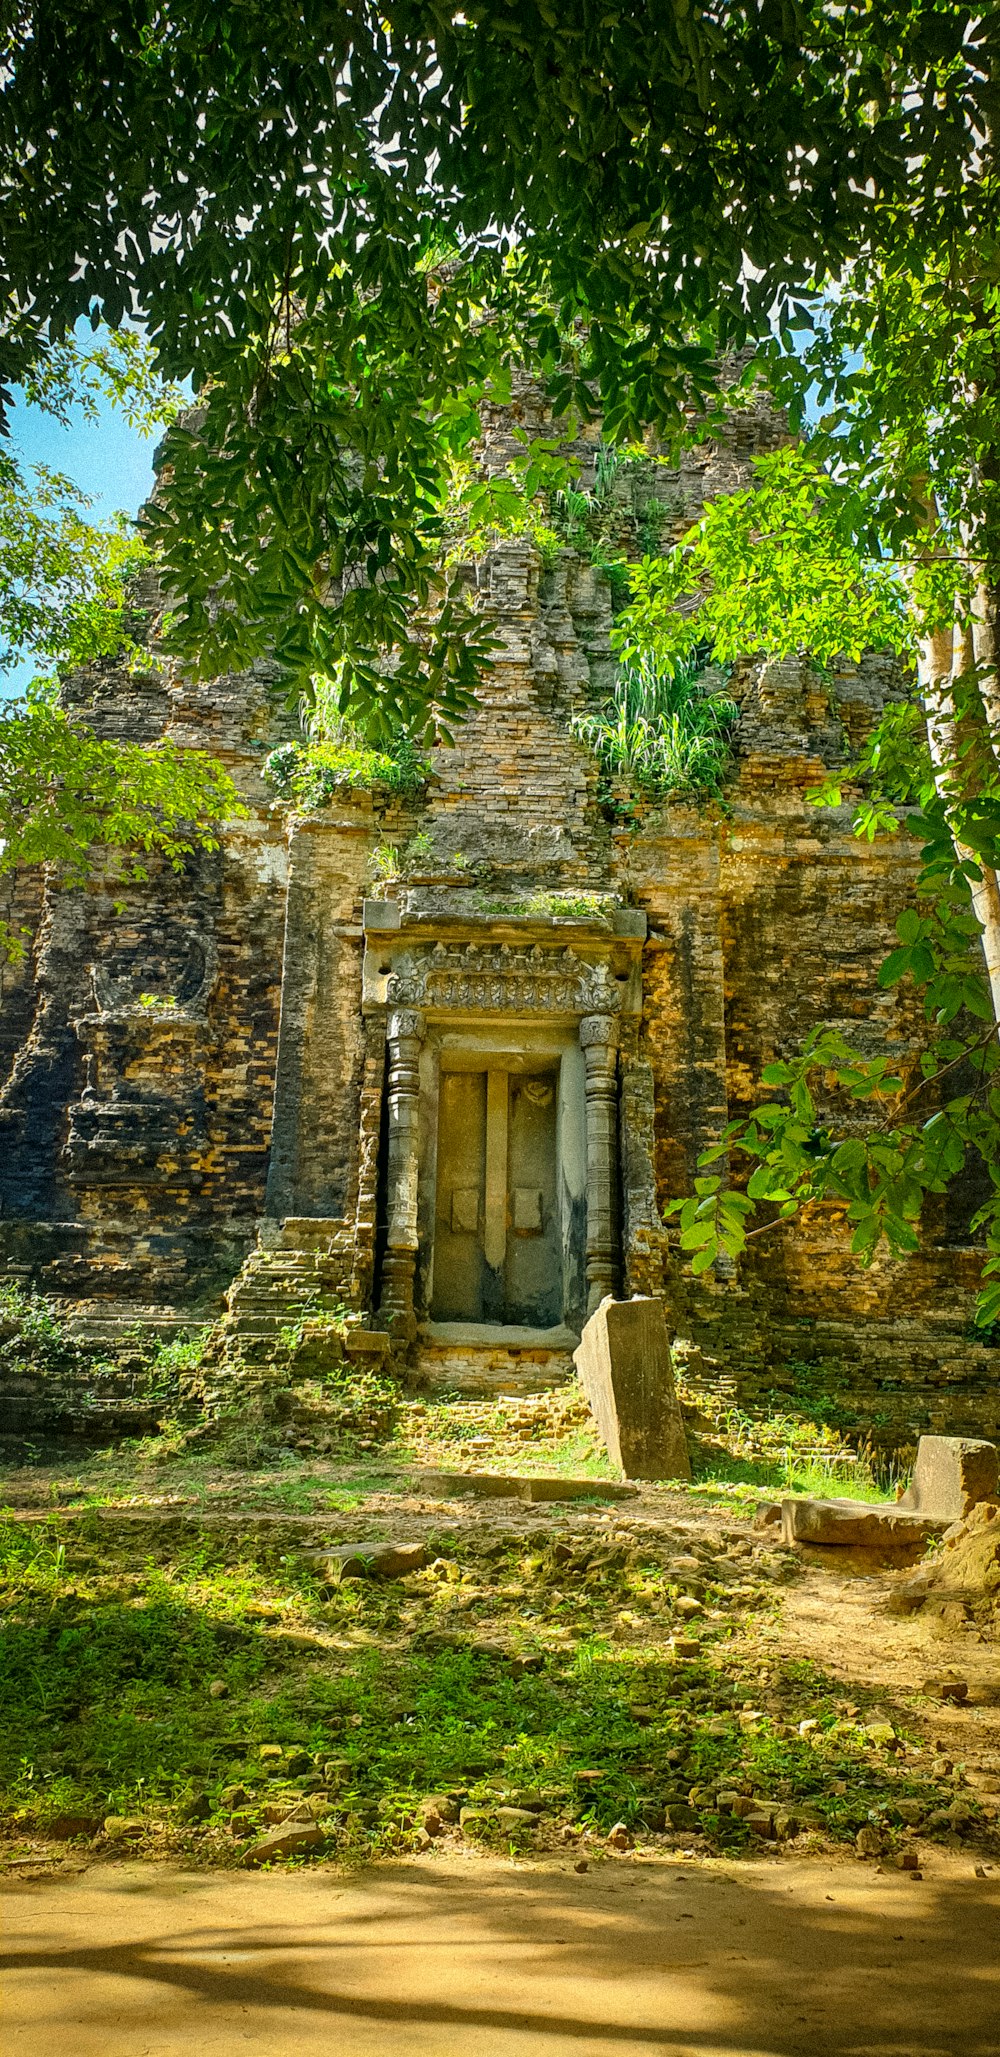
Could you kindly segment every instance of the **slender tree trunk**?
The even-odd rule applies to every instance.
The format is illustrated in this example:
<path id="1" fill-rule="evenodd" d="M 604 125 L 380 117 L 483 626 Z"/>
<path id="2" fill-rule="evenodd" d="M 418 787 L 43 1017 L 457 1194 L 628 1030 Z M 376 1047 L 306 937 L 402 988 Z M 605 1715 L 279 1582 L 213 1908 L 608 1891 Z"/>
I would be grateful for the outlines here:
<path id="1" fill-rule="evenodd" d="M 1000 776 L 1000 688 L 988 592 L 981 586 L 969 625 L 955 624 L 922 638 L 918 654 L 918 682 L 925 713 L 928 744 L 937 790 L 951 816 L 957 803 L 974 797 L 984 765 L 993 780 Z M 959 859 L 976 867 L 980 876 L 969 881 L 972 906 L 980 928 L 995 1021 L 1000 1022 L 1000 878 L 954 833 L 954 846 Z M 971 690 L 972 715 L 964 706 Z"/>

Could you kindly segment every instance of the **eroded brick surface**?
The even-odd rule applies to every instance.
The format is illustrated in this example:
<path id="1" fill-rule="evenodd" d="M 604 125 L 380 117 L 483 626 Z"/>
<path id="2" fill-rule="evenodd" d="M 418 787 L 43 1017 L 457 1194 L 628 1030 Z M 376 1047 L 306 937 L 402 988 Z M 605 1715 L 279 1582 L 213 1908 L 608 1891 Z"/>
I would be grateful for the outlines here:
<path id="1" fill-rule="evenodd" d="M 805 798 L 824 767 L 854 747 L 897 685 L 877 658 L 822 682 L 797 662 L 738 677 L 737 773 L 725 806 L 651 808 L 627 830 L 601 812 L 594 759 L 568 728 L 572 712 L 598 699 L 610 673 L 608 581 L 568 548 L 547 571 L 527 543 L 503 544 L 474 572 L 481 600 L 503 643 L 474 714 L 435 762 L 435 776 L 419 804 L 355 792 L 302 820 L 275 803 L 260 774 L 264 755 L 288 730 L 262 676 L 192 686 L 100 668 L 71 682 L 68 697 L 102 732 L 152 741 L 158 734 L 217 752 L 233 772 L 250 812 L 179 877 L 152 864 L 148 884 L 122 887 L 98 875 L 86 892 L 64 893 L 31 875 L 4 885 L 29 933 L 24 963 L 4 970 L 0 999 L 0 1252 L 6 1276 L 36 1282 L 95 1323 L 220 1313 L 229 1287 L 233 1322 L 252 1309 L 259 1336 L 275 1332 L 315 1272 L 324 1304 L 373 1312 L 385 1226 L 385 1006 L 363 992 L 365 893 L 386 894 L 413 927 L 454 922 L 457 934 L 562 948 L 552 898 L 592 911 L 592 948 L 624 981 L 633 958 L 607 941 L 613 910 L 645 914 L 640 1011 L 623 1011 L 618 1046 L 621 1280 L 625 1292 L 664 1293 L 674 1329 L 689 1340 L 687 1380 L 711 1399 L 811 1401 L 821 1387 L 877 1439 L 906 1440 L 922 1429 L 995 1435 L 1000 1418 L 993 1352 L 969 1336 L 978 1259 L 967 1238 L 975 1196 L 959 1187 L 930 1219 L 921 1255 L 860 1271 L 832 1212 L 760 1239 L 738 1274 L 692 1284 L 672 1257 L 661 1210 L 690 1187 L 699 1148 L 753 1103 L 761 1068 L 828 1020 L 867 1050 L 889 1049 L 904 1071 L 915 1062 L 923 1025 L 905 990 L 877 991 L 873 971 L 912 890 L 916 848 L 904 837 L 867 846 L 852 836 L 849 810 L 818 812 Z M 649 467 L 662 540 L 695 514 L 705 493 L 744 481 L 751 452 L 774 431 L 750 421 L 670 474 Z M 503 1391 L 516 1368 L 502 1353 L 453 1361 L 464 1383 L 480 1369 Z M 426 1336 L 415 1353 L 431 1376 L 448 1375 L 447 1351 Z M 401 879 L 378 882 L 375 852 L 400 851 Z M 494 462 L 506 461 L 503 422 L 488 425 Z"/>

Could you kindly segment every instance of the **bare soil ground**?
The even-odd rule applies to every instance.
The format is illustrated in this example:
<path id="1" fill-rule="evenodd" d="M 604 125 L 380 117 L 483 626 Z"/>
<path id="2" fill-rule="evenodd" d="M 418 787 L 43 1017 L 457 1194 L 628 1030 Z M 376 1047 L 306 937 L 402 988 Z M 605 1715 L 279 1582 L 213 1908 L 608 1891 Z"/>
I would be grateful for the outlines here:
<path id="1" fill-rule="evenodd" d="M 851 1859 L 610 1860 L 579 1874 L 570 1862 L 502 1863 L 471 1853 L 382 1866 L 349 1880 L 327 1869 L 264 1876 L 197 1873 L 130 1862 L 96 1866 L 57 1883 L 8 1886 L 5 1905 L 4 2049 L 25 2057 L 229 2057 L 255 2050 L 273 2057 L 495 2057 L 613 2057 L 624 2051 L 686 2057 L 995 2057 L 1000 2044 L 1000 1878 L 976 1879 L 967 1857 L 937 1852 L 922 1879 L 880 1873 Z"/>

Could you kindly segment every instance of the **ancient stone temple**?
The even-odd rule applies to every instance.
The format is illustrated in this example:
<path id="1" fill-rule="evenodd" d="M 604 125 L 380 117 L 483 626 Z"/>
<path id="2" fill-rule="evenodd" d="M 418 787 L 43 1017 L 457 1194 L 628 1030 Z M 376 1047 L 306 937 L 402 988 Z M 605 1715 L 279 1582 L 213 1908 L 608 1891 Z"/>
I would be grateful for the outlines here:
<path id="1" fill-rule="evenodd" d="M 249 1342 L 322 1307 L 360 1310 L 413 1375 L 473 1390 L 515 1390 L 567 1375 L 582 1322 L 605 1293 L 663 1295 L 692 1381 L 739 1399 L 812 1392 L 819 1380 L 848 1399 L 859 1426 L 888 1439 L 930 1427 L 992 1435 L 1000 1426 L 994 1352 L 969 1329 L 977 1260 L 968 1240 L 974 1195 L 958 1188 L 928 1223 L 921 1256 L 859 1270 L 834 1212 L 764 1236 L 736 1274 L 690 1280 L 663 1219 L 669 1200 L 690 1190 L 698 1151 L 753 1100 L 761 1069 L 822 1019 L 906 1064 L 919 1046 L 920 1017 L 905 991 L 878 992 L 873 973 L 910 889 L 916 857 L 906 838 L 859 844 L 848 808 L 820 812 L 805 797 L 824 766 L 844 760 L 897 683 L 879 658 L 820 681 L 803 663 L 745 672 L 732 683 L 741 708 L 726 804 L 642 806 L 626 817 L 602 802 L 595 757 L 570 724 L 600 698 L 612 673 L 610 588 L 603 572 L 568 546 L 546 567 L 529 541 L 504 542 L 468 570 L 502 645 L 471 713 L 415 798 L 345 786 L 305 815 L 275 797 L 262 766 L 288 728 L 262 674 L 193 687 L 166 674 L 127 677 L 110 665 L 75 677 L 66 693 L 101 733 L 179 740 L 217 752 L 243 792 L 248 813 L 181 877 L 154 867 L 144 887 L 95 878 L 86 891 L 64 892 L 27 873 L 7 895 L 32 939 L 24 962 L 3 968 L 0 1013 L 0 1258 L 7 1274 L 59 1296 L 90 1325 L 211 1320 L 228 1304 L 231 1323 Z M 763 430 L 753 418 L 690 453 L 681 469 L 625 478 L 620 491 L 662 504 L 662 535 L 693 518 L 706 494 L 742 480 Z"/>

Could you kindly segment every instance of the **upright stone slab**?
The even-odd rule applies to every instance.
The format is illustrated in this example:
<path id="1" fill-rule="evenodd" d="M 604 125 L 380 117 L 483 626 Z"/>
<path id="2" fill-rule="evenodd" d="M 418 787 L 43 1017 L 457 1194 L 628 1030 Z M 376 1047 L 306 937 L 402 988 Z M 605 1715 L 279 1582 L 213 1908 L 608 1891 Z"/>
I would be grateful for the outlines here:
<path id="1" fill-rule="evenodd" d="M 586 1324 L 574 1360 L 609 1455 L 629 1478 L 691 1478 L 690 1462 L 677 1397 L 662 1303 L 653 1297 L 618 1301 L 606 1296 Z"/>
<path id="2" fill-rule="evenodd" d="M 996 1445 L 986 1440 L 943 1436 L 922 1436 L 919 1441 L 916 1462 L 910 1487 L 898 1503 L 901 1508 L 911 1509 L 934 1519 L 952 1521 L 964 1518 L 979 1501 L 996 1498 L 998 1494 L 998 1451 Z"/>

